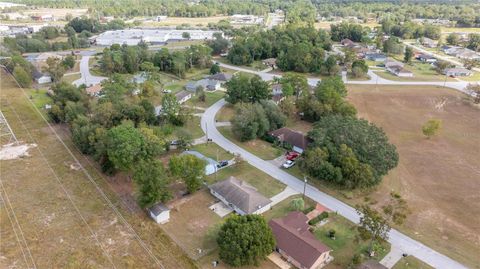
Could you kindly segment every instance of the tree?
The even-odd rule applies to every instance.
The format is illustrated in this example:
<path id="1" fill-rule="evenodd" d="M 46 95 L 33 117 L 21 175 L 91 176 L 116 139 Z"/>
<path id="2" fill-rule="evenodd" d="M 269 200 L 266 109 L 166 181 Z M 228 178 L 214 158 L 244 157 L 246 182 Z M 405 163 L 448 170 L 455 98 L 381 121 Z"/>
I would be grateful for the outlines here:
<path id="1" fill-rule="evenodd" d="M 268 254 L 272 252 L 275 246 L 275 240 L 272 232 L 270 228 L 263 217 L 259 215 L 248 215 L 240 216 L 234 215 L 227 219 L 220 229 L 217 239 L 217 242 L 219 246 L 219 257 L 227 264 L 236 267 L 252 265 L 258 266 L 261 260 L 264 260 Z"/>
<path id="2" fill-rule="evenodd" d="M 270 124 L 264 109 L 261 105 L 257 103 L 253 104 L 249 103 L 245 103 L 243 104 L 238 104 L 235 108 L 236 112 L 232 120 L 232 131 L 235 136 L 241 141 L 248 141 L 260 137 L 264 136 L 266 132 L 270 130 Z"/>
<path id="3" fill-rule="evenodd" d="M 330 55 L 325 62 L 325 68 L 328 75 L 332 76 L 338 74 L 340 70 L 340 68 L 337 63 L 337 59 L 336 56 L 332 55 Z"/>
<path id="4" fill-rule="evenodd" d="M 468 38 L 469 40 L 467 44 L 467 46 L 468 48 L 476 51 L 480 51 L 480 34 L 472 33 L 473 34 L 469 34 Z"/>
<path id="5" fill-rule="evenodd" d="M 439 74 L 443 74 L 445 69 L 449 67 L 450 67 L 451 64 L 449 62 L 445 61 L 442 61 L 440 60 L 436 62 L 435 69 Z"/>
<path id="6" fill-rule="evenodd" d="M 278 106 L 271 100 L 261 100 L 260 103 L 265 113 L 265 115 L 269 123 L 269 130 L 275 130 L 285 126 L 287 117 L 284 115 L 279 106 Z"/>
<path id="7" fill-rule="evenodd" d="M 205 174 L 205 168 L 206 164 L 205 160 L 203 160 L 193 155 L 189 154 L 184 154 L 171 157 L 169 163 L 169 167 L 171 174 L 183 180 L 186 186 L 189 193 L 193 193 L 201 187 L 204 180 Z"/>
<path id="8" fill-rule="evenodd" d="M 446 40 L 447 44 L 455 46 L 459 44 L 460 38 L 458 34 L 454 33 L 450 33 L 447 37 Z"/>
<path id="9" fill-rule="evenodd" d="M 145 150 L 145 139 L 139 130 L 135 128 L 131 122 L 126 122 L 110 129 L 107 134 L 107 152 L 109 160 L 111 161 L 115 168 L 125 171 L 130 171 L 139 161 L 147 159 L 147 157 Z"/>
<path id="10" fill-rule="evenodd" d="M 162 114 L 172 123 L 176 122 L 176 117 L 177 119 L 179 112 L 180 114 L 180 104 L 179 104 L 177 99 L 176 98 L 173 94 L 166 94 L 163 96 L 162 103 Z"/>
<path id="11" fill-rule="evenodd" d="M 413 49 L 411 47 L 407 47 L 405 48 L 404 61 L 406 63 L 411 63 L 411 62 L 413 55 Z"/>
<path id="12" fill-rule="evenodd" d="M 231 80 L 226 83 L 227 92 L 226 101 L 235 104 L 238 102 L 258 102 L 261 100 L 268 99 L 271 94 L 268 83 L 264 81 L 257 75 L 250 77 L 244 74 L 234 75 Z"/>
<path id="13" fill-rule="evenodd" d="M 363 205 L 357 206 L 357 212 L 360 216 L 359 229 L 363 232 L 367 232 L 371 234 L 370 252 L 372 252 L 374 242 L 381 240 L 388 240 L 388 234 L 391 228 L 388 222 L 388 220 L 383 217 L 381 213 L 366 204 Z"/>
<path id="14" fill-rule="evenodd" d="M 296 198 L 291 201 L 291 206 L 290 204 L 291 210 L 296 211 L 300 211 L 304 209 L 304 200 L 301 198 Z"/>
<path id="15" fill-rule="evenodd" d="M 30 87 L 32 82 L 32 78 L 30 74 L 25 71 L 21 66 L 18 65 L 14 67 L 13 71 L 13 75 L 22 88 L 28 88 Z"/>
<path id="16" fill-rule="evenodd" d="M 150 160 L 140 161 L 135 167 L 133 175 L 133 179 L 137 187 L 138 191 L 138 201 L 141 207 L 144 208 L 148 207 L 154 204 L 159 201 L 165 202 L 171 198 L 172 196 L 168 188 L 169 180 L 164 169 L 163 164 L 161 161 L 154 159 Z"/>
<path id="17" fill-rule="evenodd" d="M 212 74 L 213 75 L 221 72 L 220 67 L 217 63 L 216 63 L 212 65 L 210 69 L 210 74 Z"/>
<path id="18" fill-rule="evenodd" d="M 441 127 L 442 123 L 442 121 L 438 119 L 429 119 L 422 127 L 422 132 L 427 138 L 431 138 L 433 136 L 437 134 Z"/>
<path id="19" fill-rule="evenodd" d="M 189 32 L 183 32 L 182 34 L 182 38 L 186 39 L 190 39 L 191 37 Z"/>
<path id="20" fill-rule="evenodd" d="M 280 82 L 282 86 L 282 91 L 284 96 L 295 96 L 296 101 L 297 100 L 301 94 L 306 92 L 310 89 L 309 88 L 308 82 L 306 76 L 296 73 L 294 73 L 288 72 L 284 74 L 280 80 Z"/>
<path id="21" fill-rule="evenodd" d="M 293 97 L 286 97 L 280 102 L 279 106 L 284 115 L 285 115 L 289 118 L 294 118 L 296 115 L 296 110 L 295 99 L 294 101 Z"/>
<path id="22" fill-rule="evenodd" d="M 65 57 L 62 61 L 62 65 L 66 67 L 64 68 L 70 69 L 74 67 L 75 65 L 75 61 L 76 63 L 75 57 L 71 55 L 69 55 Z"/>
<path id="23" fill-rule="evenodd" d="M 476 83 L 478 84 L 469 83 L 467 87 L 467 91 L 471 92 L 473 96 L 475 105 L 480 103 L 480 84 Z"/>
<path id="24" fill-rule="evenodd" d="M 63 76 L 66 70 L 60 59 L 53 57 L 51 57 L 46 60 L 47 65 L 44 69 L 44 71 L 49 73 L 51 77 L 53 82 L 59 82 Z"/>
<path id="25" fill-rule="evenodd" d="M 368 66 L 365 61 L 365 60 L 361 59 L 363 60 L 355 60 L 352 64 L 352 73 L 354 77 L 362 77 L 366 75 L 368 71 Z"/>

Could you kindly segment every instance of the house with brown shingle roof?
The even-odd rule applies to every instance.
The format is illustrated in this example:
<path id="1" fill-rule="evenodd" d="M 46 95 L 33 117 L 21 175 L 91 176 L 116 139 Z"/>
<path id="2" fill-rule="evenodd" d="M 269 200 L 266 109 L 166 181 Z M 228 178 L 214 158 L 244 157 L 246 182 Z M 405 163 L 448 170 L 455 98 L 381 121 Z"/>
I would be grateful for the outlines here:
<path id="1" fill-rule="evenodd" d="M 270 132 L 269 135 L 272 136 L 285 145 L 286 144 L 290 145 L 294 151 L 295 151 L 301 154 L 307 147 L 310 141 L 307 136 L 306 137 L 303 133 L 284 127 Z"/>
<path id="2" fill-rule="evenodd" d="M 252 214 L 261 214 L 271 208 L 272 201 L 258 192 L 257 189 L 247 183 L 232 176 L 231 175 L 228 179 L 215 183 L 209 186 L 211 194 L 217 198 L 236 212 L 241 215 Z"/>
<path id="3" fill-rule="evenodd" d="M 290 263 L 297 268 L 314 269 L 318 269 L 323 267 L 334 259 L 330 255 L 331 249 L 315 238 L 315 236 L 309 231 L 308 218 L 301 212 L 295 211 L 282 218 L 272 219 L 269 223 L 276 240 L 276 251 L 286 259 Z"/>

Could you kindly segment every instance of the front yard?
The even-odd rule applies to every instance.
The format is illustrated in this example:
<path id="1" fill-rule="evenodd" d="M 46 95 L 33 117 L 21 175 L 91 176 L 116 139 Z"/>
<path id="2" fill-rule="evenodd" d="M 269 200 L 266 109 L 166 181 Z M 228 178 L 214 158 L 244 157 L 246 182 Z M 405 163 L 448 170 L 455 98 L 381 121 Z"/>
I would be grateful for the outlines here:
<path id="1" fill-rule="evenodd" d="M 191 99 L 186 102 L 185 104 L 189 106 L 194 106 L 198 107 L 207 108 L 209 107 L 221 99 L 226 95 L 223 91 L 216 91 L 214 92 L 205 92 L 205 102 L 201 102 L 198 95 L 194 95 Z"/>
<path id="2" fill-rule="evenodd" d="M 229 152 L 226 151 L 220 147 L 215 143 L 211 142 L 208 143 L 205 143 L 196 145 L 191 148 L 193 150 L 197 151 L 201 153 L 207 157 L 217 160 L 217 156 L 218 157 L 218 161 L 223 160 L 230 160 L 235 156 Z"/>
<path id="3" fill-rule="evenodd" d="M 392 268 L 393 269 L 433 269 L 433 267 L 432 267 L 418 259 L 413 256 L 402 257 Z"/>

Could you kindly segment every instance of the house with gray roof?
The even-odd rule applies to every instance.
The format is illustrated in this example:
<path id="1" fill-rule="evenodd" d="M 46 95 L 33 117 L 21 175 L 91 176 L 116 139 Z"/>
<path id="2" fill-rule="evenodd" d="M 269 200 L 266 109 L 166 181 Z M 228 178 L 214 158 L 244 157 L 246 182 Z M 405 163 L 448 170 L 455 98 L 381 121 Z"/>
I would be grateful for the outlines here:
<path id="1" fill-rule="evenodd" d="M 197 81 L 193 81 L 189 82 L 185 85 L 185 89 L 188 91 L 192 92 L 196 92 L 197 88 L 202 88 L 203 90 L 212 91 L 218 90 L 221 86 L 222 83 L 219 81 L 206 78 Z"/>
<path id="2" fill-rule="evenodd" d="M 175 94 L 175 96 L 179 104 L 183 104 L 184 103 L 190 99 L 191 99 L 192 95 L 192 93 L 184 90 L 181 91 Z"/>
<path id="3" fill-rule="evenodd" d="M 261 194 L 254 187 L 243 181 L 232 176 L 227 179 L 213 184 L 209 186 L 211 194 L 230 207 L 237 213 L 241 215 L 252 214 L 261 214 L 271 208 L 272 201 Z"/>

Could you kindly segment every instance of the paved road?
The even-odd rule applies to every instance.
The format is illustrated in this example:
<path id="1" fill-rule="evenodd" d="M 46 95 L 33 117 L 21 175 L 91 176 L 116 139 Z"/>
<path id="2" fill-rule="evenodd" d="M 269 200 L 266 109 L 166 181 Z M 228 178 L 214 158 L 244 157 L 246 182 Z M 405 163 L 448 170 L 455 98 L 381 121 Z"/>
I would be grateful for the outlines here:
<path id="1" fill-rule="evenodd" d="M 427 50 L 411 43 L 409 42 L 404 42 L 406 41 L 402 42 L 407 46 L 408 46 L 423 53 L 434 57 L 441 60 L 446 61 L 458 66 L 463 66 L 463 64 L 459 59 L 452 56 L 452 57 L 443 56 Z M 473 68 L 474 71 L 480 72 L 480 68 Z"/>
<path id="2" fill-rule="evenodd" d="M 81 52 L 82 58 L 80 62 L 80 68 L 81 78 L 77 80 L 76 80 L 72 83 L 77 86 L 84 84 L 88 87 L 97 84 L 106 79 L 108 79 L 105 77 L 95 76 L 90 73 L 89 66 L 89 61 L 90 57 L 96 53 L 95 51 L 83 51 Z"/>
<path id="3" fill-rule="evenodd" d="M 225 150 L 238 154 L 250 164 L 283 183 L 298 192 L 302 193 L 304 188 L 304 182 L 267 161 L 263 160 L 251 153 L 238 146 L 224 137 L 217 129 L 215 125 L 215 116 L 220 109 L 227 103 L 222 99 L 207 109 L 203 115 L 201 121 L 201 125 L 204 132 L 216 143 Z M 436 268 L 443 269 L 462 269 L 466 267 L 461 264 L 409 237 L 401 233 L 396 230 L 392 229 L 389 235 L 389 242 L 403 253 L 407 253 L 413 255 L 419 259 Z M 355 223 L 359 223 L 359 217 L 354 208 L 320 191 L 314 187 L 307 184 L 306 191 L 306 195 L 313 200 L 322 204 L 345 217 Z"/>
<path id="4" fill-rule="evenodd" d="M 371 79 L 362 81 L 347 80 L 345 74 L 342 74 L 342 78 L 346 84 L 359 85 L 420 85 L 425 85 L 444 86 L 452 88 L 462 92 L 469 95 L 473 94 L 465 89 L 469 83 L 461 81 L 453 82 L 435 81 L 425 82 L 394 81 L 385 79 L 380 77 L 371 70 L 369 70 L 368 74 Z M 263 80 L 268 81 L 272 80 L 276 77 L 277 78 L 281 78 L 281 75 L 252 70 L 236 66 L 218 62 L 218 64 L 222 67 L 242 72 L 255 74 L 260 76 Z M 315 85 L 321 80 L 318 78 L 314 78 L 311 77 L 307 78 L 309 85 Z"/>

